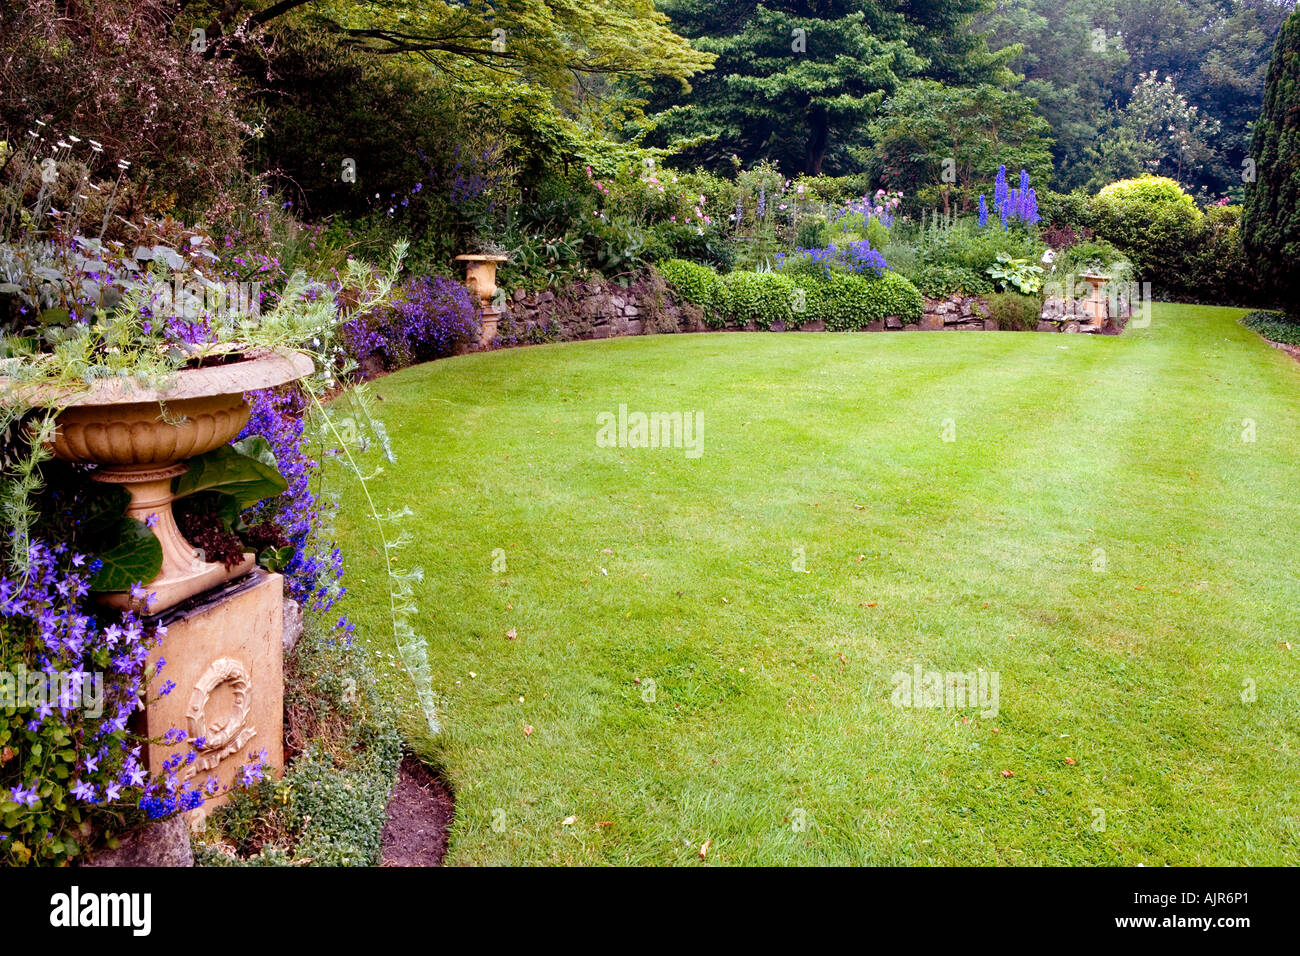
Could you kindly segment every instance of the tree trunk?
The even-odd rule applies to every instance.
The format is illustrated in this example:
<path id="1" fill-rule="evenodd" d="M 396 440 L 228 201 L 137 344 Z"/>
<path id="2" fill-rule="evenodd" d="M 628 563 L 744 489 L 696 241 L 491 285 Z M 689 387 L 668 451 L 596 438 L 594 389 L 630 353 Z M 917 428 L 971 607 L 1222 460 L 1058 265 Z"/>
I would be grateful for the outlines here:
<path id="1" fill-rule="evenodd" d="M 817 109 L 810 114 L 808 123 L 809 127 L 806 162 L 804 171 L 806 175 L 817 176 L 821 174 L 822 166 L 829 143 L 829 118 L 824 110 Z"/>

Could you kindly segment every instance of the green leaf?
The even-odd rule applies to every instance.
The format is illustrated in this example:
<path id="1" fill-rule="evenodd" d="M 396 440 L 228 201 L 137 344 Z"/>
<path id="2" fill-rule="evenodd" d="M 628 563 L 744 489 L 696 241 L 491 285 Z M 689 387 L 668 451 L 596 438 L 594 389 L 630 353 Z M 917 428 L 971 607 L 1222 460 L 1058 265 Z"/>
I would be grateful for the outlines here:
<path id="1" fill-rule="evenodd" d="M 67 325 L 70 321 L 70 313 L 68 309 L 60 308 L 51 308 L 42 312 L 38 317 L 38 322 L 43 325 L 47 326 L 56 325 Z"/>
<path id="2" fill-rule="evenodd" d="M 241 442 L 223 447 L 189 460 L 189 471 L 173 480 L 173 490 L 178 498 L 202 491 L 216 491 L 234 498 L 241 511 L 265 499 L 287 491 L 288 484 L 278 469 L 270 444 L 262 436 L 254 436 Z"/>
<path id="3" fill-rule="evenodd" d="M 94 484 L 93 488 L 81 507 L 81 518 L 77 530 L 78 535 L 97 545 L 110 538 L 115 541 L 130 500 L 130 495 L 123 485 Z"/>
<path id="4" fill-rule="evenodd" d="M 143 522 L 131 517 L 123 517 L 117 526 L 115 543 L 107 550 L 95 555 L 102 561 L 102 568 L 91 583 L 92 591 L 126 591 L 139 582 L 149 582 L 157 576 L 162 566 L 162 551 L 160 543 L 153 533 Z"/>
<path id="5" fill-rule="evenodd" d="M 284 569 L 292 558 L 295 550 L 287 546 L 279 548 L 268 548 L 262 551 L 258 558 L 258 564 L 270 572 L 278 572 Z"/>

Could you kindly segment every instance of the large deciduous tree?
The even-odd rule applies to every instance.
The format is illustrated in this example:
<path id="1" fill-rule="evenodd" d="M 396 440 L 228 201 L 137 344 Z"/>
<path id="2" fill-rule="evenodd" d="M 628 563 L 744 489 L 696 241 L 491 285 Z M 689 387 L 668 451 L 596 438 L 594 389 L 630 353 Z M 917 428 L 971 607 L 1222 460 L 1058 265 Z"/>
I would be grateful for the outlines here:
<path id="1" fill-rule="evenodd" d="M 209 17 L 194 9 L 186 14 L 207 31 L 215 55 L 255 34 L 263 27 L 286 20 L 332 33 L 345 42 L 379 55 L 417 55 L 444 71 L 459 73 L 476 68 L 524 78 L 562 93 L 583 76 L 668 77 L 679 82 L 707 67 L 712 59 L 676 34 L 652 0 L 465 0 L 370 0 L 364 3 L 353 0 L 231 0 Z M 192 4 L 181 0 L 182 10 Z"/>

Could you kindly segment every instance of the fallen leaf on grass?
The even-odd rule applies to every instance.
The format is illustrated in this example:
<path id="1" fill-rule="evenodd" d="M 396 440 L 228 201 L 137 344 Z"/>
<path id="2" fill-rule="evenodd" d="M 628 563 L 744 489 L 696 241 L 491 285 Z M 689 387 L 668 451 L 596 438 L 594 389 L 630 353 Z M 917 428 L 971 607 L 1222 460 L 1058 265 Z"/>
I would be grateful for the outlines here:
<path id="1" fill-rule="evenodd" d="M 514 640 L 517 636 L 516 629 L 512 627 L 511 629 L 507 631 L 505 636 L 509 639 Z"/>
<path id="2" fill-rule="evenodd" d="M 1068 765 L 1072 765 L 1070 766 L 1076 765 L 1077 761 L 1069 757 L 1065 757 L 1064 762 Z"/>
<path id="3" fill-rule="evenodd" d="M 523 732 L 525 736 L 530 736 L 534 733 L 534 729 L 532 725 L 528 725 L 523 728 Z"/>
<path id="4" fill-rule="evenodd" d="M 561 821 L 561 826 L 569 826 L 574 824 L 577 822 L 577 818 L 574 816 L 568 816 Z"/>
<path id="5" fill-rule="evenodd" d="M 1014 773 L 1009 770 L 1002 770 L 1001 775 L 1005 778 L 1010 778 L 1014 777 Z"/>
<path id="6" fill-rule="evenodd" d="M 614 821 L 598 821 L 596 826 L 604 828 L 612 826 L 614 823 Z"/>
<path id="7" fill-rule="evenodd" d="M 711 845 L 711 839 L 707 839 L 701 846 L 699 852 L 700 859 L 705 859 L 708 851 Z"/>

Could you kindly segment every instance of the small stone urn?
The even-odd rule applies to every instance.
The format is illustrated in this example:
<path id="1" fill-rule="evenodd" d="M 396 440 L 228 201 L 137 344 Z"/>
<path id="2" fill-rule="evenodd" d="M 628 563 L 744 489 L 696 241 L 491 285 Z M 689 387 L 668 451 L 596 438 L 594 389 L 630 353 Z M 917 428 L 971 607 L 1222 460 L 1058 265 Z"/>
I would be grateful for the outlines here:
<path id="1" fill-rule="evenodd" d="M 229 569 L 221 562 L 209 562 L 183 538 L 172 515 L 172 479 L 188 470 L 183 460 L 214 450 L 236 438 L 252 414 L 244 393 L 289 383 L 312 373 L 315 365 L 307 355 L 265 350 L 214 357 L 214 364 L 182 371 L 160 392 L 116 379 L 97 380 L 87 392 L 75 394 L 58 417 L 51 452 L 64 461 L 98 465 L 91 476 L 94 481 L 124 485 L 131 498 L 126 514 L 145 522 L 159 540 L 163 555 L 162 568 L 153 581 L 144 582 L 146 593 L 154 595 L 147 605 L 127 592 L 103 592 L 96 597 L 108 606 L 154 614 L 221 583 L 248 573 L 255 567 L 255 555 L 245 552 L 242 562 Z"/>
<path id="2" fill-rule="evenodd" d="M 1110 281 L 1110 277 L 1106 275 L 1088 273 L 1083 275 L 1079 278 L 1088 285 L 1090 291 L 1088 296 L 1081 304 L 1083 315 L 1092 324 L 1100 328 L 1105 326 L 1109 317 L 1109 308 L 1105 289 Z"/>
<path id="3" fill-rule="evenodd" d="M 471 293 L 477 295 L 481 303 L 482 315 L 482 333 L 479 345 L 486 347 L 495 338 L 501 310 L 492 303 L 497 292 L 496 279 L 496 270 L 499 263 L 507 261 L 507 257 L 502 255 L 480 254 L 467 254 L 456 257 L 456 261 L 466 261 L 467 275 L 466 284 Z"/>

